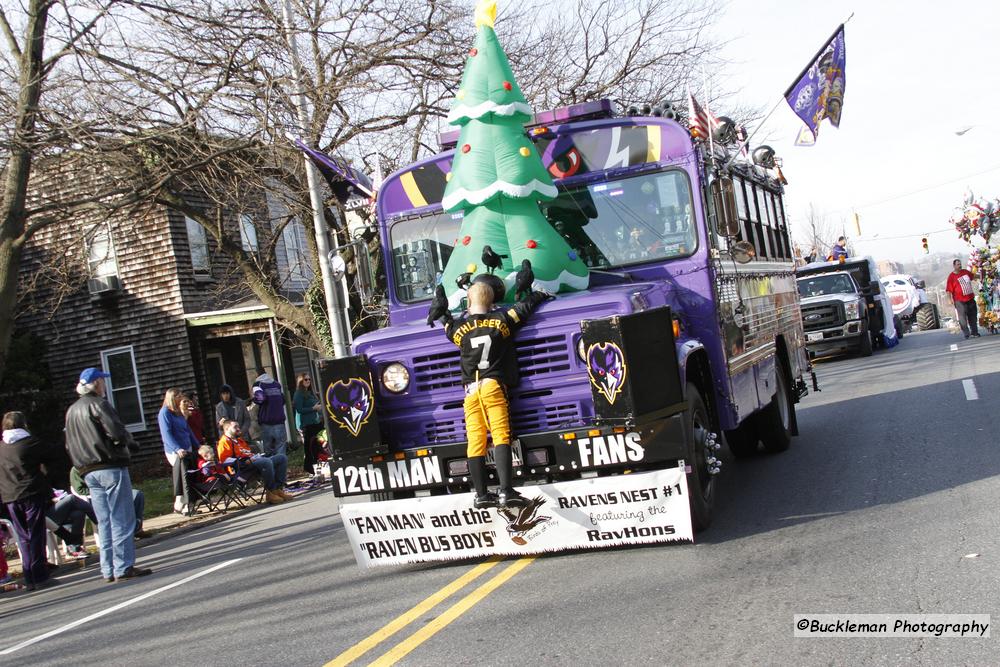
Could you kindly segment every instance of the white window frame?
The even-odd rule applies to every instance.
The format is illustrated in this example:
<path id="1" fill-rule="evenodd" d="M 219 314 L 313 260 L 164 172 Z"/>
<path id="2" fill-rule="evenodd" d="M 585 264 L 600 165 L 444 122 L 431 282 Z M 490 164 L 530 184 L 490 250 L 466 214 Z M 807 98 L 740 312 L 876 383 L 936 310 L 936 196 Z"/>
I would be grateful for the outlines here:
<path id="1" fill-rule="evenodd" d="M 197 274 L 210 274 L 211 270 L 211 260 L 206 231 L 202 225 L 190 217 L 185 216 L 186 229 L 193 271 Z M 203 255 L 196 252 L 196 247 L 203 247 Z M 196 256 L 205 258 L 203 266 L 200 261 L 196 261 Z"/>
<path id="2" fill-rule="evenodd" d="M 253 217 L 247 214 L 239 214 L 240 235 L 242 247 L 245 252 L 256 253 L 259 251 L 259 246 L 256 228 Z"/>
<path id="3" fill-rule="evenodd" d="M 130 433 L 145 431 L 147 427 L 142 402 L 142 394 L 135 359 L 134 346 L 128 345 L 101 351 L 102 368 L 106 373 L 110 373 L 108 357 L 127 352 L 130 356 L 135 383 L 134 388 L 137 395 L 141 422 L 125 423 L 126 428 Z M 106 397 L 110 404 L 115 407 L 112 381 L 110 377 L 105 379 L 106 387 Z M 118 389 L 126 389 L 130 387 L 121 387 Z"/>
<path id="4" fill-rule="evenodd" d="M 93 226 L 85 235 L 85 246 L 88 276 L 92 278 L 99 278 L 119 275 L 119 269 L 114 241 L 110 224 L 108 221 Z M 108 251 L 104 257 L 95 261 L 91 254 L 95 238 L 106 234 Z M 105 265 L 113 267 L 113 271 L 108 273 L 106 269 L 100 272 L 96 269 Z"/>

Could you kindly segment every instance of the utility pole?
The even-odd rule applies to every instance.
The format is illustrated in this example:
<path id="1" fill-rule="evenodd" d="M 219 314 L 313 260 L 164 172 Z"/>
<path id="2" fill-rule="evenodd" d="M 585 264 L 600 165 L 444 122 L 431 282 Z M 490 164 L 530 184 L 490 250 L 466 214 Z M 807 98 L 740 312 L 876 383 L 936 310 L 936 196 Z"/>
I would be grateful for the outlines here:
<path id="1" fill-rule="evenodd" d="M 318 252 L 318 261 L 321 273 L 335 359 L 349 356 L 352 339 L 345 297 L 346 293 L 346 281 L 343 274 L 335 277 L 330 262 L 331 251 L 335 252 L 339 249 L 336 234 L 331 248 L 323 211 L 324 206 L 316 167 L 308 155 L 303 154 L 313 216 L 315 238 Z M 310 119 L 303 87 L 302 67 L 298 52 L 294 29 L 293 13 L 290 0 L 283 0 L 284 31 L 292 59 L 295 91 L 292 98 L 297 114 L 300 132 L 303 138 L 308 137 Z"/>

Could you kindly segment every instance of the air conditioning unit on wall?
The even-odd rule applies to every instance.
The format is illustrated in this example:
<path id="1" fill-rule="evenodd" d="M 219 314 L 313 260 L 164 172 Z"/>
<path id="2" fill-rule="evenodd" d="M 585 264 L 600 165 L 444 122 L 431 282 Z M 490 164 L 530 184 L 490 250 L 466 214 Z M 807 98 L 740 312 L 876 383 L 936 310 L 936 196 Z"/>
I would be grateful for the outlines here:
<path id="1" fill-rule="evenodd" d="M 88 279 L 88 290 L 91 295 L 101 297 L 108 296 L 119 293 L 121 290 L 120 278 L 116 275 L 97 277 Z"/>

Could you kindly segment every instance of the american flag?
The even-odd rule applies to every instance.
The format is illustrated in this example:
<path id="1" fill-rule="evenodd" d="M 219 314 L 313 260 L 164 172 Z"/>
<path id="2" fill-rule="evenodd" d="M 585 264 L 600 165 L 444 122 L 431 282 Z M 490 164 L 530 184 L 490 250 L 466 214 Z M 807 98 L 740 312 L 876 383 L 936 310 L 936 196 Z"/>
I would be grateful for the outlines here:
<path id="1" fill-rule="evenodd" d="M 705 139 L 709 138 L 709 132 L 714 131 L 719 125 L 719 121 L 710 113 L 705 110 L 697 101 L 689 89 L 689 125 L 692 136 L 699 138 Z"/>

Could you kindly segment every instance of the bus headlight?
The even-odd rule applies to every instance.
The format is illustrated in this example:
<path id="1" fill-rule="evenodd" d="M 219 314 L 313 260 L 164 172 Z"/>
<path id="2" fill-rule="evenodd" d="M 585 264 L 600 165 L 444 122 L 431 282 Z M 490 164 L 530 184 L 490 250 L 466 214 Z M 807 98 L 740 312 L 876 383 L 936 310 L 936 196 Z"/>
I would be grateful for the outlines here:
<path id="1" fill-rule="evenodd" d="M 845 315 L 848 320 L 856 320 L 861 318 L 861 301 L 854 301 L 845 304 Z"/>
<path id="2" fill-rule="evenodd" d="M 383 386 L 389 391 L 393 393 L 400 393 L 406 390 L 410 381 L 410 375 L 408 370 L 401 363 L 395 362 L 388 365 L 382 370 L 381 379 Z"/>
<path id="3" fill-rule="evenodd" d="M 577 342 L 576 349 L 578 357 L 582 362 L 586 362 L 586 352 L 584 342 L 581 336 Z"/>

